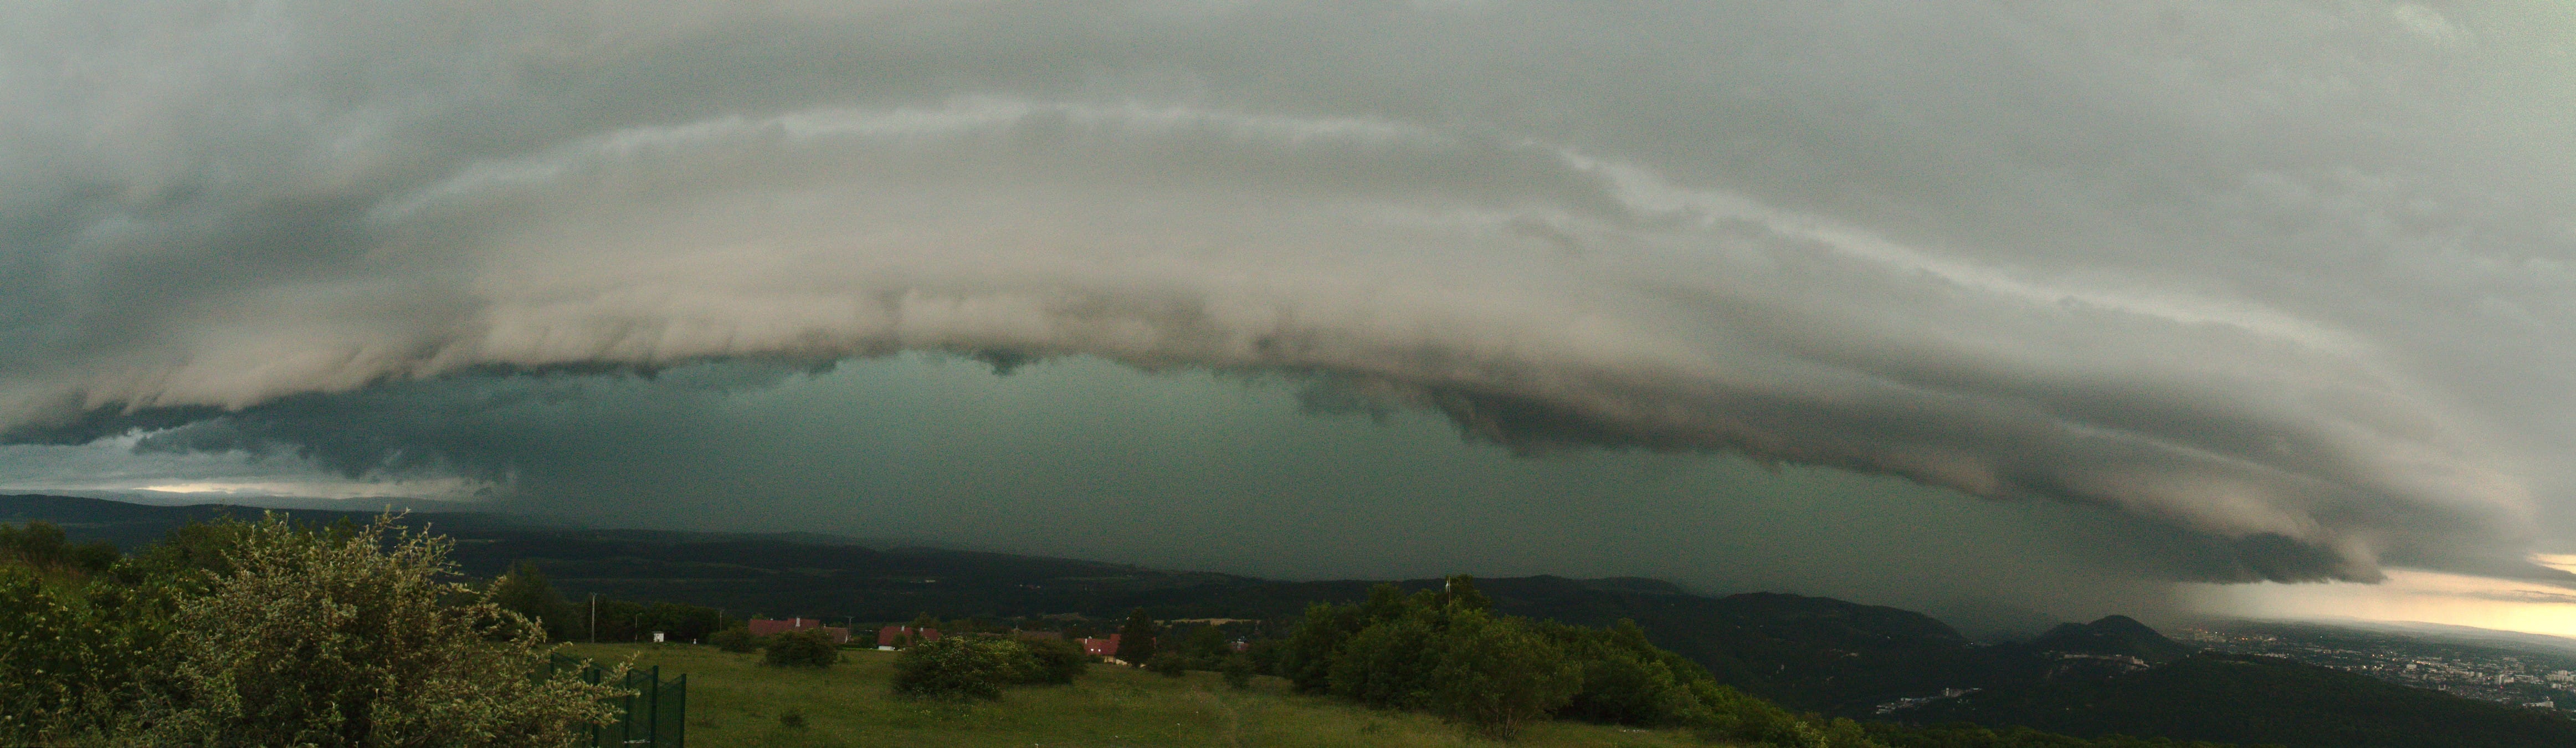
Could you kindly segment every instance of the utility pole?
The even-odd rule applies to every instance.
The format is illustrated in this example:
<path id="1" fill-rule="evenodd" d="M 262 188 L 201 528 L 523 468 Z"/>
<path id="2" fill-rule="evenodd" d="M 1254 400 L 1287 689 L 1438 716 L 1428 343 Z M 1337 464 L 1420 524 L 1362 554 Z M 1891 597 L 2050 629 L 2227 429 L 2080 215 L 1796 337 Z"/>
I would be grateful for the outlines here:
<path id="1" fill-rule="evenodd" d="M 590 593 L 589 635 L 590 643 L 597 644 L 597 593 Z"/>

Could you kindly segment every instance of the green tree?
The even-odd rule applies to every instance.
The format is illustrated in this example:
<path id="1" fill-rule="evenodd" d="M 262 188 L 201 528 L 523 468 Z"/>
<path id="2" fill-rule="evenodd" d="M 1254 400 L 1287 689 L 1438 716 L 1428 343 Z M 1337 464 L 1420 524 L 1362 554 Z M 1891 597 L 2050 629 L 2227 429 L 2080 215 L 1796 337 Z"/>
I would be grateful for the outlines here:
<path id="1" fill-rule="evenodd" d="M 1305 693 L 1323 692 L 1330 689 L 1332 667 L 1344 644 L 1369 623 L 1359 606 L 1316 603 L 1308 607 L 1300 624 L 1278 653 L 1275 673 L 1290 680 L 1295 691 Z"/>
<path id="2" fill-rule="evenodd" d="M 115 570 L 119 580 L 130 585 L 156 583 L 173 585 L 187 592 L 202 592 L 213 580 L 231 577 L 236 570 L 231 559 L 251 532 L 251 524 L 228 517 L 220 517 L 209 521 L 189 523 L 168 531 L 160 541 L 139 552 Z"/>
<path id="3" fill-rule="evenodd" d="M 493 582 L 490 595 L 494 603 L 538 623 L 552 641 L 572 641 L 587 633 L 577 629 L 581 621 L 572 604 L 559 594 L 533 562 L 523 560 L 514 565 L 511 570 Z"/>
<path id="4" fill-rule="evenodd" d="M 1508 740 L 1529 723 L 1541 719 L 1566 702 L 1580 689 L 1581 669 L 1556 646 L 1515 620 L 1495 617 L 1478 610 L 1453 610 L 1436 646 L 1438 662 L 1430 674 L 1428 706 L 1436 714 L 1471 726 L 1490 737 Z"/>
<path id="5" fill-rule="evenodd" d="M 1418 605 L 1419 601 L 1405 595 L 1401 589 L 1392 584 L 1381 583 L 1371 587 L 1366 600 L 1360 606 L 1362 614 L 1372 623 L 1393 620 L 1403 616 Z"/>
<path id="6" fill-rule="evenodd" d="M 572 633 L 577 640 L 588 640 L 594 637 L 601 642 L 628 642 L 641 640 L 649 629 L 641 628 L 649 606 L 641 603 L 602 596 L 575 603 L 575 618 L 580 621 L 580 627 Z"/>
<path id="7" fill-rule="evenodd" d="M 1052 684 L 1069 684 L 1083 674 L 1092 660 L 1079 645 L 1060 638 L 1041 638 L 1020 641 L 1032 659 L 1035 668 L 1026 682 Z"/>
<path id="8" fill-rule="evenodd" d="M 147 733 L 124 742 L 151 744 L 504 746 L 569 745 L 576 724 L 605 722 L 615 715 L 602 701 L 618 689 L 585 683 L 569 669 L 545 675 L 551 652 L 538 625 L 462 585 L 440 581 L 454 573 L 443 538 L 395 531 L 392 516 L 340 532 L 320 533 L 294 527 L 275 515 L 239 527 L 224 561 L 230 573 L 204 579 L 204 592 L 179 601 L 167 645 L 157 656 L 165 675 L 154 679 L 134 722 Z"/>
<path id="9" fill-rule="evenodd" d="M 771 637 L 764 653 L 764 662 L 769 665 L 826 668 L 839 662 L 841 655 L 829 632 L 819 630 L 788 631 Z"/>
<path id="10" fill-rule="evenodd" d="M 95 540 L 71 547 L 67 554 L 67 560 L 71 566 L 93 574 L 108 572 L 122 559 L 122 555 L 114 545 L 104 540 Z"/>
<path id="11" fill-rule="evenodd" d="M 920 698 L 1000 699 L 1004 685 L 1026 680 L 1039 666 L 1018 642 L 991 636 L 960 635 L 922 643 L 905 649 L 897 657 L 892 685 L 895 693 Z"/>
<path id="12" fill-rule="evenodd" d="M 723 651 L 740 653 L 754 651 L 759 646 L 745 626 L 736 625 L 713 633 L 707 639 L 708 643 L 716 646 Z"/>
<path id="13" fill-rule="evenodd" d="M 714 608 L 666 602 L 657 602 L 644 606 L 637 618 L 637 631 L 646 635 L 655 631 L 663 632 L 671 641 L 690 641 L 703 639 L 730 624 L 730 620 Z"/>
<path id="14" fill-rule="evenodd" d="M 36 521 L 20 526 L 0 525 L 0 560 L 8 560 L 38 567 L 60 566 L 66 557 L 67 542 L 64 531 L 58 526 L 48 522 Z"/>
<path id="15" fill-rule="evenodd" d="M 1633 621 L 1624 619 L 1606 630 L 1556 624 L 1542 625 L 1541 632 L 1564 648 L 1583 668 L 1583 687 L 1557 714 L 1588 721 L 1653 726 L 1700 724 L 1708 718 L 1708 710 L 1686 685 L 1691 681 L 1708 679 L 1705 670 L 1695 663 L 1651 645 Z"/>
<path id="16" fill-rule="evenodd" d="M 1183 640 L 1180 649 L 1180 654 L 1193 660 L 1205 663 L 1212 663 L 1231 653 L 1231 642 L 1218 625 L 1204 625 L 1194 628 Z"/>
<path id="17" fill-rule="evenodd" d="M 1396 709 L 1426 709 L 1432 696 L 1432 675 L 1444 654 L 1438 645 L 1446 623 L 1438 612 L 1424 607 L 1397 618 L 1372 624 L 1348 639 L 1335 658 L 1329 670 L 1329 693 L 1373 707 Z"/>
<path id="18" fill-rule="evenodd" d="M 1150 661 L 1157 652 L 1156 637 L 1159 626 L 1141 607 L 1131 611 L 1120 632 L 1120 642 L 1115 656 L 1120 660 L 1140 666 Z"/>
<path id="19" fill-rule="evenodd" d="M 1464 610 L 1487 611 L 1492 610 L 1492 601 L 1475 586 L 1473 577 L 1468 575 L 1453 575 L 1445 578 L 1443 588 L 1438 597 L 1438 604 L 1444 607 L 1452 607 Z"/>
<path id="20" fill-rule="evenodd" d="M 40 568 L 75 570 L 90 574 L 106 573 L 120 560 L 121 555 L 113 544 L 103 540 L 71 545 L 60 527 L 47 522 L 35 521 L 18 528 L 0 523 L 0 561 L 12 561 Z"/>

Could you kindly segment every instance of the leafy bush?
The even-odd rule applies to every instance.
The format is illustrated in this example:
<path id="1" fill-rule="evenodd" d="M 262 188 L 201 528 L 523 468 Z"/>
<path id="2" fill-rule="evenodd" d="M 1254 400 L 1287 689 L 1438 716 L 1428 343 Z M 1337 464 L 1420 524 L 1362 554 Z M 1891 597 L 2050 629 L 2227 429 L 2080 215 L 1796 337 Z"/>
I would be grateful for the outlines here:
<path id="1" fill-rule="evenodd" d="M 1145 666 L 1147 670 L 1163 676 L 1177 678 L 1186 675 L 1187 669 L 1187 658 L 1178 654 L 1166 652 L 1157 655 L 1147 662 Z"/>
<path id="2" fill-rule="evenodd" d="M 1249 657 L 1238 655 L 1225 659 L 1219 670 L 1228 686 L 1236 690 L 1244 690 L 1249 688 L 1255 670 Z"/>
<path id="3" fill-rule="evenodd" d="M 758 643 L 745 626 L 736 626 L 715 632 L 708 637 L 708 642 L 723 651 L 741 653 L 750 652 L 758 649 Z"/>
<path id="4" fill-rule="evenodd" d="M 1196 663 L 1206 663 L 1208 667 L 1196 669 L 1214 669 L 1214 664 L 1231 653 L 1231 641 L 1219 625 L 1200 625 L 1191 630 L 1182 640 L 1176 651 Z"/>
<path id="5" fill-rule="evenodd" d="M 1301 623 L 1278 653 L 1275 674 L 1288 678 L 1295 690 L 1305 693 L 1323 692 L 1331 688 L 1331 669 L 1345 642 L 1370 624 L 1357 606 L 1318 603 L 1309 606 Z"/>
<path id="6" fill-rule="evenodd" d="M 1374 707 L 1398 709 L 1423 709 L 1429 705 L 1432 671 L 1438 665 L 1441 654 L 1435 642 L 1445 624 L 1444 615 L 1428 608 L 1372 625 L 1349 638 L 1330 668 L 1330 694 Z"/>
<path id="7" fill-rule="evenodd" d="M 1364 606 L 1329 606 L 1310 609 L 1304 626 L 1290 641 L 1280 663 L 1306 689 L 1320 670 L 1324 686 L 1331 694 L 1374 707 L 1430 711 L 1495 738 L 1508 739 L 1531 721 L 1544 719 L 1580 692 L 1585 667 L 1531 623 L 1486 613 L 1487 602 L 1466 578 L 1455 578 L 1440 592 L 1427 591 L 1408 597 L 1391 586 L 1379 586 Z"/>
<path id="8" fill-rule="evenodd" d="M 125 742 L 156 744 L 512 746 L 569 745 L 575 724 L 607 722 L 615 715 L 601 700 L 622 691 L 581 681 L 575 671 L 545 673 L 551 652 L 538 625 L 459 584 L 438 581 L 453 572 L 444 539 L 405 532 L 394 534 L 390 515 L 368 525 L 325 534 L 298 529 L 275 516 L 237 527 L 224 559 L 230 573 L 202 577 L 204 593 L 180 598 L 167 644 L 157 656 L 167 675 L 151 681 Z"/>
<path id="9" fill-rule="evenodd" d="M 1427 700 L 1431 711 L 1497 739 L 1508 740 L 1526 724 L 1543 718 L 1567 702 L 1581 686 L 1582 666 L 1566 657 L 1563 651 L 1516 620 L 1496 617 L 1476 610 L 1454 610 L 1436 645 L 1436 663 L 1429 675 Z"/>
<path id="10" fill-rule="evenodd" d="M 1048 684 L 1069 684 L 1084 673 L 1093 658 L 1084 652 L 1080 645 L 1058 638 L 1027 639 L 1019 642 L 1031 659 L 1034 665 L 1024 682 Z"/>
<path id="11" fill-rule="evenodd" d="M 1876 748 L 1877 744 L 1869 741 L 1856 724 L 1848 720 L 1836 720 L 1819 725 L 1761 699 L 1709 680 L 1693 680 L 1687 686 L 1708 712 L 1696 726 L 1699 732 L 1710 738 L 1786 748 L 1851 748 L 1857 746 Z"/>
<path id="12" fill-rule="evenodd" d="M 1019 642 L 989 636 L 957 635 L 917 644 L 903 650 L 896 660 L 893 688 L 896 693 L 914 697 L 999 699 L 1004 685 L 1024 681 L 1040 668 L 1038 663 Z"/>
<path id="13" fill-rule="evenodd" d="M 770 665 L 827 668 L 841 661 L 841 655 L 830 633 L 819 630 L 785 632 L 770 638 L 764 654 L 764 662 Z"/>
<path id="14" fill-rule="evenodd" d="M 1698 664 L 1651 645 L 1634 622 L 1623 620 L 1605 630 L 1557 624 L 1541 624 L 1543 632 L 1566 649 L 1583 666 L 1582 687 L 1557 715 L 1597 722 L 1651 726 L 1695 725 L 1710 719 L 1709 705 L 1691 691 L 1688 684 L 1705 676 Z"/>
<path id="15" fill-rule="evenodd" d="M 22 564 L 0 564 L 0 744 L 43 744 L 78 735 L 94 736 L 114 729 L 139 696 L 137 676 L 148 664 L 167 628 L 166 600 L 156 595 L 143 595 L 105 582 L 44 573 Z"/>

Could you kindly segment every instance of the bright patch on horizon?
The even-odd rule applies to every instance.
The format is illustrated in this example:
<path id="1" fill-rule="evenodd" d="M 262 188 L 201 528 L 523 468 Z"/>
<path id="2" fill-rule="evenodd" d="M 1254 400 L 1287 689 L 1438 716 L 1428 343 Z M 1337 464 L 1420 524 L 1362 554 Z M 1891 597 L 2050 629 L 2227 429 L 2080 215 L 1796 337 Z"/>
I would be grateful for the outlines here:
<path id="1" fill-rule="evenodd" d="M 427 478 L 414 480 L 370 481 L 355 480 L 247 481 L 198 481 L 134 486 L 131 490 L 178 494 L 208 494 L 336 499 L 391 498 L 450 500 L 471 500 L 491 487 L 487 482 L 458 478 Z"/>
<path id="2" fill-rule="evenodd" d="M 2530 557 L 2534 563 L 2541 566 L 2576 573 L 2576 554 L 2534 554 Z"/>
<path id="3" fill-rule="evenodd" d="M 2233 617 L 2322 621 L 2348 620 L 2432 623 L 2576 638 L 2576 592 L 2546 584 L 2393 568 L 2384 583 L 2260 584 L 2235 585 L 2185 584 L 2180 591 L 2187 605 L 2202 612 Z"/>

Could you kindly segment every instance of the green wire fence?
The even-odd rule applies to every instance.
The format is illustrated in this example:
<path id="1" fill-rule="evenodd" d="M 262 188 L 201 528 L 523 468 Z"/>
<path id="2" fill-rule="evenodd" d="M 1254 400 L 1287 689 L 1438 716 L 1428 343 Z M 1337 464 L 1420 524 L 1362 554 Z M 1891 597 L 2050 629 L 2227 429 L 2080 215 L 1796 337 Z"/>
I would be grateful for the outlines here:
<path id="1" fill-rule="evenodd" d="M 631 694 L 609 700 L 618 707 L 619 716 L 612 723 L 586 727 L 587 745 L 596 748 L 618 747 L 685 748 L 687 687 L 688 675 L 682 674 L 667 680 L 662 678 L 657 665 L 629 670 L 621 681 L 610 683 Z M 584 682 L 599 684 L 610 672 L 593 663 L 561 655 L 554 657 L 554 667 L 581 667 Z"/>

